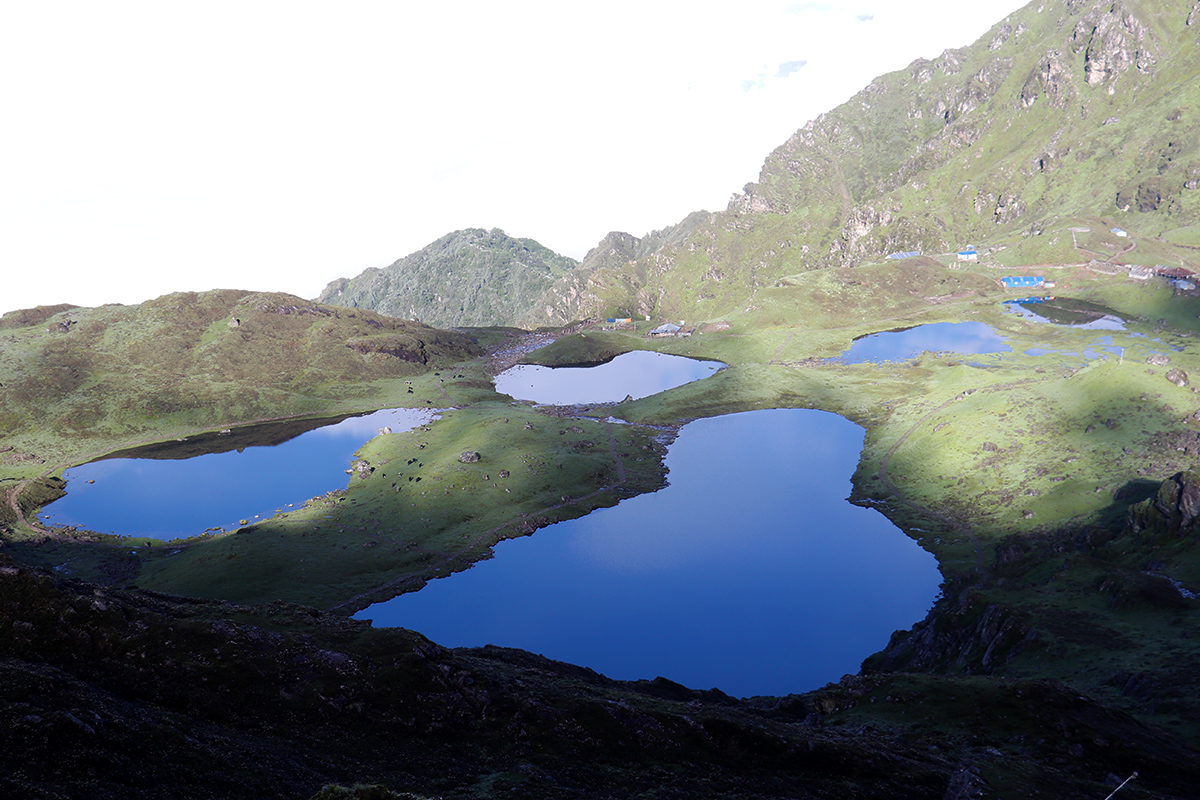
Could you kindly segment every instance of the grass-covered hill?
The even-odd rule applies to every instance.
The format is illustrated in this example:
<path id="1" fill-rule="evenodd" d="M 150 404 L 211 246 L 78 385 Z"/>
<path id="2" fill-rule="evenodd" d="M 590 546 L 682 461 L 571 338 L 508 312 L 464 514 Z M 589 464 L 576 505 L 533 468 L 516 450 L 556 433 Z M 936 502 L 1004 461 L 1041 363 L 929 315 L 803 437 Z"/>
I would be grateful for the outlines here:
<path id="1" fill-rule="evenodd" d="M 711 320 L 749 305 L 757 289 L 806 270 L 883 261 L 891 253 L 951 254 L 967 244 L 976 245 L 985 264 L 1081 263 L 1120 255 L 1121 263 L 1200 265 L 1200 48 L 1200 14 L 1191 0 L 1037 0 L 1001 22 L 974 44 L 876 79 L 846 103 L 806 124 L 767 158 L 758 180 L 731 201 L 729 208 L 694 225 L 686 239 L 587 274 L 584 285 L 560 285 L 537 304 L 541 324 L 593 316 L 655 314 L 667 319 Z M 1131 231 L 1132 239 L 1115 239 L 1106 232 L 1115 225 Z"/>
<path id="2" fill-rule="evenodd" d="M 526 313 L 555 280 L 578 265 L 573 259 L 557 254 L 531 239 L 516 239 L 499 230 L 467 229 L 453 232 L 382 269 L 369 268 L 355 278 L 333 280 L 320 295 L 318 302 L 373 310 L 382 314 L 407 319 L 417 319 L 439 327 L 509 325 Z"/>
<path id="3" fill-rule="evenodd" d="M 11 312 L 0 319 L 0 475 L 23 474 L 37 464 L 59 460 L 65 448 L 94 450 L 98 454 L 144 438 L 160 439 L 177 431 L 226 426 L 252 420 L 323 412 L 350 411 L 372 406 L 382 386 L 477 355 L 481 349 L 467 336 L 362 310 L 331 307 L 284 294 L 229 291 L 171 294 L 134 306 L 110 305 L 97 308 L 58 306 Z"/>

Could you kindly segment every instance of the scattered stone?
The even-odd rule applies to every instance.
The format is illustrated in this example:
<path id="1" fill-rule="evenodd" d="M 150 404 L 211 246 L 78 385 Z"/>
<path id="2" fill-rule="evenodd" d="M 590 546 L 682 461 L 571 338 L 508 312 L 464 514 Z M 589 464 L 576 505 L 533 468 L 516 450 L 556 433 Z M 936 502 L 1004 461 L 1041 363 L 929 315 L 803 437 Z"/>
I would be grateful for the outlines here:
<path id="1" fill-rule="evenodd" d="M 472 463 L 480 461 L 481 457 L 478 452 L 471 451 L 467 451 L 460 454 L 459 461 L 463 463 Z"/>
<path id="2" fill-rule="evenodd" d="M 982 450 L 989 452 L 996 452 L 1000 449 L 998 447 L 995 443 L 989 442 L 985 442 L 982 446 Z"/>
<path id="3" fill-rule="evenodd" d="M 384 426 L 377 429 L 378 435 L 385 435 L 390 434 L 394 431 L 388 426 Z"/>
<path id="4" fill-rule="evenodd" d="M 1162 354 L 1156 353 L 1150 355 L 1147 359 L 1147 363 L 1157 366 L 1167 366 L 1169 363 L 1169 358 Z"/>
<path id="5" fill-rule="evenodd" d="M 499 475 L 500 479 L 504 479 L 508 478 L 510 474 L 508 470 L 500 470 Z"/>
<path id="6" fill-rule="evenodd" d="M 1031 510 L 1025 510 L 1023 513 L 1023 518 L 1030 519 L 1034 517 L 1034 512 Z"/>
<path id="7" fill-rule="evenodd" d="M 1187 374 L 1183 370 L 1177 369 L 1172 369 L 1165 374 L 1166 379 L 1177 386 L 1182 387 L 1189 385 L 1189 380 Z"/>

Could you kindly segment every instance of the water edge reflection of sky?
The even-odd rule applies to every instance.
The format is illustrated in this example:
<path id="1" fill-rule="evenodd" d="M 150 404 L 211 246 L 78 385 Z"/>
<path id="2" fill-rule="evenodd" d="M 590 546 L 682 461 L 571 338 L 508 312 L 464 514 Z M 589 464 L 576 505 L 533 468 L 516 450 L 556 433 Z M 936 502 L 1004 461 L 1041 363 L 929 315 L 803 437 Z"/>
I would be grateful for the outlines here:
<path id="1" fill-rule="evenodd" d="M 495 558 L 359 613 L 356 617 L 414 629 L 445 646 L 509 645 L 589 667 L 617 679 L 666 677 L 694 688 L 716 687 L 738 696 L 806 691 L 857 671 L 863 658 L 885 646 L 892 632 L 921 620 L 937 595 L 940 578 L 935 559 L 878 512 L 846 502 L 863 441 L 863 430 L 837 414 L 781 408 L 699 420 L 684 426 L 668 455 L 670 487 L 496 546 Z"/>
<path id="2" fill-rule="evenodd" d="M 975 354 L 1012 351 L 1005 339 L 984 323 L 978 322 L 962 322 L 956 323 L 942 322 L 919 325 L 905 330 L 880 332 L 855 339 L 847 351 L 833 360 L 842 363 L 851 364 L 869 362 L 891 362 L 908 360 L 924 352 L 946 352 L 966 354 Z"/>
<path id="3" fill-rule="evenodd" d="M 110 459 L 88 463 L 65 471 L 68 495 L 46 506 L 39 516 L 45 524 L 72 525 L 99 532 L 167 539 L 198 534 L 209 528 L 236 528 L 241 520 L 271 517 L 276 510 L 346 486 L 353 453 L 385 426 L 398 433 L 430 421 L 434 412 L 421 409 L 386 409 L 312 430 L 278 445 L 202 455 L 184 459 Z"/>
<path id="4" fill-rule="evenodd" d="M 639 350 L 625 353 L 601 365 L 590 367 L 547 367 L 531 365 L 518 365 L 498 375 L 495 380 L 497 391 L 540 404 L 571 405 L 622 401 L 627 395 L 638 399 L 706 377 L 725 367 L 721 362 L 700 360 L 668 354 Z"/>

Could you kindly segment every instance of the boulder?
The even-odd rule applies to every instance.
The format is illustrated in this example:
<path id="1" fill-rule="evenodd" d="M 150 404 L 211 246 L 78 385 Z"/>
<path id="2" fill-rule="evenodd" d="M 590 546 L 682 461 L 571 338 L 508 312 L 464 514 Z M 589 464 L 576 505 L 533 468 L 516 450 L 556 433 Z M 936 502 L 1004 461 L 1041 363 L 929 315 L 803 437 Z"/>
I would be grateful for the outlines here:
<path id="1" fill-rule="evenodd" d="M 474 451 L 465 451 L 459 455 L 459 461 L 463 463 L 472 463 L 480 461 L 481 457 L 479 453 Z"/>

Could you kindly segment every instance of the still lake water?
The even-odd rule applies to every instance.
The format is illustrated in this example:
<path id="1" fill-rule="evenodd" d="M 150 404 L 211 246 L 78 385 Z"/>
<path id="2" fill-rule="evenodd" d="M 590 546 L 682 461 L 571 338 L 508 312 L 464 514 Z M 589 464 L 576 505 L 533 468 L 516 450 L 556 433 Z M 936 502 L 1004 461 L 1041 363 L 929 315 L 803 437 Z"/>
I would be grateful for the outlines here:
<path id="1" fill-rule="evenodd" d="M 965 354 L 976 354 L 1000 352 L 1011 352 L 1011 348 L 995 330 L 981 322 L 969 322 L 951 323 L 944 322 L 921 325 L 902 330 L 881 332 L 856 338 L 846 352 L 830 360 L 848 364 L 870 362 L 877 363 L 909 360 L 924 352 L 947 352 Z"/>
<path id="2" fill-rule="evenodd" d="M 384 425 L 399 433 L 430 421 L 434 411 L 391 408 L 314 429 L 278 445 L 210 453 L 190 458 L 112 458 L 84 464 L 64 472 L 69 494 L 44 508 L 39 516 L 45 524 L 72 525 L 99 532 L 167 539 L 194 535 L 209 529 L 232 529 L 247 521 L 268 518 L 277 511 L 347 485 L 346 471 L 356 451 Z M 627 394 L 642 397 L 711 375 L 725 364 L 637 350 L 594 368 L 515 367 L 497 378 L 500 391 L 540 403 L 591 403 L 622 400 Z M 525 391 L 532 380 L 538 388 Z"/>
<path id="3" fill-rule="evenodd" d="M 45 507 L 39 517 L 47 524 L 76 526 L 100 532 L 168 539 L 198 534 L 209 528 L 235 529 L 241 520 L 271 517 L 276 510 L 346 486 L 354 452 L 386 425 L 396 433 L 417 427 L 433 418 L 431 410 L 391 409 L 351 418 L 309 431 L 273 447 L 249 447 L 183 459 L 119 458 L 92 462 L 65 471 L 69 494 Z"/>
<path id="4" fill-rule="evenodd" d="M 588 667 L 614 678 L 635 679 L 661 675 L 694 688 L 717 688 L 738 696 L 806 691 L 857 671 L 863 658 L 885 646 L 892 632 L 922 619 L 936 597 L 941 578 L 934 558 L 877 511 L 846 502 L 863 441 L 863 429 L 836 414 L 780 408 L 694 421 L 683 428 L 667 454 L 670 487 L 495 546 L 495 558 L 359 613 L 377 625 L 411 627 L 444 646 L 508 645 Z"/>
<path id="5" fill-rule="evenodd" d="M 723 362 L 699 360 L 649 351 L 630 351 L 600 365 L 591 367 L 549 367 L 529 365 L 518 365 L 498 375 L 495 380 L 497 391 L 540 404 L 571 405 L 622 401 L 627 395 L 638 399 L 706 377 L 725 367 Z"/>

